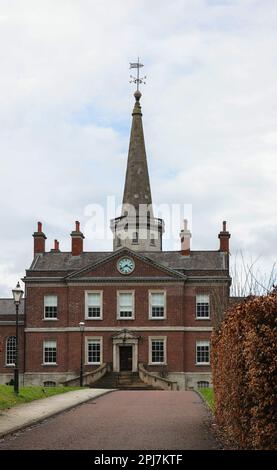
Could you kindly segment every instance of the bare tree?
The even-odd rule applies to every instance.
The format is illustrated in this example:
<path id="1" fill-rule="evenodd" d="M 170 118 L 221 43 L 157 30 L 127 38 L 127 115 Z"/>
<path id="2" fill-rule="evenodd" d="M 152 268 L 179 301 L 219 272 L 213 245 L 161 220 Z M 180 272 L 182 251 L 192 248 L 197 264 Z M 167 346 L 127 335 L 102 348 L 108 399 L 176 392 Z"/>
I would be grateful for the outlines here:
<path id="1" fill-rule="evenodd" d="M 246 297 L 250 295 L 260 296 L 269 293 L 277 283 L 277 261 L 274 262 L 269 273 L 263 273 L 258 262 L 261 258 L 261 256 L 253 260 L 253 258 L 247 259 L 241 250 L 235 253 L 231 259 L 231 263 L 230 274 L 232 278 L 231 296 L 236 297 Z"/>

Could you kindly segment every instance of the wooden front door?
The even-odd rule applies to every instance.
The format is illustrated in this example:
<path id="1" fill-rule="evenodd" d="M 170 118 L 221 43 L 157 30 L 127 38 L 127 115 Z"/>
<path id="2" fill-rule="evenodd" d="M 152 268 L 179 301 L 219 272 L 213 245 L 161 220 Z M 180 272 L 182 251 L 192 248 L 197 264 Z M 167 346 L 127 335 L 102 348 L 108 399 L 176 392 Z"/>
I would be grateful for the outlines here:
<path id="1" fill-rule="evenodd" d="M 120 357 L 120 371 L 132 371 L 132 346 L 121 346 L 119 347 Z"/>

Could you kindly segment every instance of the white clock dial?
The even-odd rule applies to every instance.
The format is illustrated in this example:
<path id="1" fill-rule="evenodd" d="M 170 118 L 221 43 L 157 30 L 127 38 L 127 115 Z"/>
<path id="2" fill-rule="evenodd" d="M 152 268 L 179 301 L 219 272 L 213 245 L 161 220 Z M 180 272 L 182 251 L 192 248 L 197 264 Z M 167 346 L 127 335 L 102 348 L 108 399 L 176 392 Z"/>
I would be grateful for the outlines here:
<path id="1" fill-rule="evenodd" d="M 117 266 L 120 273 L 125 274 L 129 274 L 133 271 L 135 266 L 134 261 L 130 258 L 126 257 L 119 259 Z"/>

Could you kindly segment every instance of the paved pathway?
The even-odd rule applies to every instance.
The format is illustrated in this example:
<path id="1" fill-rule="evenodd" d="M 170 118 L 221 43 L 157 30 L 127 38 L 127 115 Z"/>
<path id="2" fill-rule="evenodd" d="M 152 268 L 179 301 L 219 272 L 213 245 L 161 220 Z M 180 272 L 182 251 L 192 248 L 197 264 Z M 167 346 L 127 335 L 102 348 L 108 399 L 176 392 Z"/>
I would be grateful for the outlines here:
<path id="1" fill-rule="evenodd" d="M 29 403 L 18 405 L 9 409 L 0 411 L 0 437 L 1 437 L 7 434 L 34 424 L 61 412 L 72 408 L 87 401 L 108 393 L 110 390 L 102 389 L 93 389 L 85 388 L 85 389 L 73 391 L 55 395 L 43 399 L 35 400 Z"/>
<path id="2" fill-rule="evenodd" d="M 196 393 L 188 391 L 116 391 L 95 399 L 67 412 L 63 413 L 15 435 L 4 438 L 0 443 L 0 450 L 5 449 L 104 449 L 120 449 L 150 450 L 177 449 L 181 450 L 192 449 L 218 449 L 218 444 L 210 428 L 210 416 L 200 397 Z"/>

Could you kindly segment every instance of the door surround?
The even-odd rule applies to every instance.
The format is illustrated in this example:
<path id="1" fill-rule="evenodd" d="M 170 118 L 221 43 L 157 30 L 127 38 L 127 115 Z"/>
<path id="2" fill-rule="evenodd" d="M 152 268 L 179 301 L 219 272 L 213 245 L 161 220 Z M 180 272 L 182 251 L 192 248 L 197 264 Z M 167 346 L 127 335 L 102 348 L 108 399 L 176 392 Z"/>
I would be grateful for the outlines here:
<path id="1" fill-rule="evenodd" d="M 120 372 L 120 346 L 132 346 L 132 372 L 138 372 L 138 342 L 139 338 L 133 333 L 125 329 L 113 336 L 112 340 L 113 342 L 113 372 Z"/>

